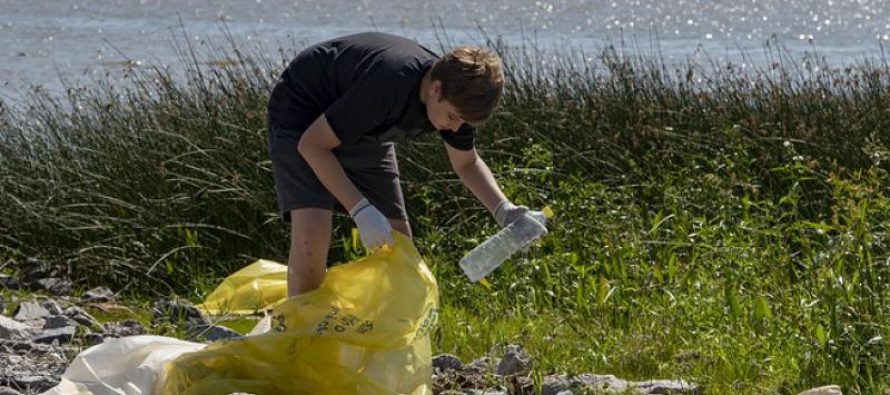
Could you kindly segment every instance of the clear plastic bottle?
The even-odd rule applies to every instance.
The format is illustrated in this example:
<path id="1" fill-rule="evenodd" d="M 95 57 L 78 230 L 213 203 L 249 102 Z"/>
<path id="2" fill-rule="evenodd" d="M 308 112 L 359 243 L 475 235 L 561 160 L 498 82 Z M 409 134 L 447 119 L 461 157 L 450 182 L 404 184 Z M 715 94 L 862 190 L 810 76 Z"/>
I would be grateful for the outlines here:
<path id="1" fill-rule="evenodd" d="M 464 256 L 459 263 L 464 272 L 472 282 L 477 282 L 492 272 L 508 258 L 518 251 L 526 248 L 547 233 L 546 224 L 547 218 L 552 215 L 546 207 L 543 211 L 530 211 L 476 247 Z"/>

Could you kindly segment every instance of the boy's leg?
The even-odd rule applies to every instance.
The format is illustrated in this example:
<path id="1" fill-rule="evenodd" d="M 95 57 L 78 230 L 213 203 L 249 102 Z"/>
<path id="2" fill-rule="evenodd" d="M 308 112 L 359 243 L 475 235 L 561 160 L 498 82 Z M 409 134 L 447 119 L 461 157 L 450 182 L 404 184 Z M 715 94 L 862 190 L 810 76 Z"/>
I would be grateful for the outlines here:
<path id="1" fill-rule="evenodd" d="M 290 211 L 291 227 L 291 243 L 288 261 L 288 274 L 287 281 L 289 298 L 318 288 L 325 276 L 328 251 L 331 240 L 332 226 L 332 211 L 327 209 L 307 208 L 303 208 Z"/>
<path id="2" fill-rule="evenodd" d="M 347 174 L 358 189 L 371 203 L 387 217 L 393 229 L 411 238 L 412 234 L 405 206 L 403 193 L 401 188 L 395 146 L 392 142 L 376 146 L 344 147 L 338 148 L 337 154 Z"/>
<path id="3" fill-rule="evenodd" d="M 409 221 L 401 219 L 388 218 L 389 221 L 393 229 L 409 237 L 409 239 L 413 237 L 410 227 Z"/>

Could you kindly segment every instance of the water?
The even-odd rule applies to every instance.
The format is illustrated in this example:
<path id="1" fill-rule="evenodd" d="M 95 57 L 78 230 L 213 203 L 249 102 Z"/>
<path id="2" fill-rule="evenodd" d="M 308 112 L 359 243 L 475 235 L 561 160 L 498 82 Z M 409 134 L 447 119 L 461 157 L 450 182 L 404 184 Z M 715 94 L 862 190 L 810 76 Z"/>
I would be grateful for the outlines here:
<path id="1" fill-rule="evenodd" d="M 648 1 L 588 0 L 465 0 L 435 1 L 395 0 L 256 0 L 252 1 L 144 0 L 0 0 L 0 98 L 7 101 L 37 86 L 59 92 L 65 80 L 70 84 L 87 84 L 106 75 L 120 75 L 127 64 L 151 64 L 174 67 L 182 65 L 172 44 L 174 36 L 184 34 L 199 47 L 224 43 L 223 22 L 241 42 L 262 45 L 267 51 L 287 50 L 337 35 L 375 29 L 405 35 L 435 48 L 441 38 L 452 44 L 481 44 L 483 35 L 502 36 L 508 44 L 533 43 L 540 48 L 581 53 L 595 53 L 608 43 L 625 41 L 645 51 L 657 51 L 669 62 L 707 57 L 718 60 L 735 59 L 744 51 L 753 62 L 763 58 L 764 44 L 773 34 L 795 54 L 816 50 L 832 63 L 841 64 L 879 55 L 880 45 L 890 42 L 890 6 L 880 0 L 652 0 Z"/>

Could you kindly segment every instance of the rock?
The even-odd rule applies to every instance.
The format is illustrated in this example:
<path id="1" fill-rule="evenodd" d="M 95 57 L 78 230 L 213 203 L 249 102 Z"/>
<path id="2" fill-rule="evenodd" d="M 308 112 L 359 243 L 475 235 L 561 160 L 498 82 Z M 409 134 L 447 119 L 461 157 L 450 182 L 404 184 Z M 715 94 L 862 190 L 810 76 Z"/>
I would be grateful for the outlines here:
<path id="1" fill-rule="evenodd" d="M 89 333 L 85 335 L 84 339 L 87 346 L 91 346 L 103 343 L 106 339 L 106 336 L 102 334 L 96 333 Z"/>
<path id="2" fill-rule="evenodd" d="M 576 376 L 561 375 L 545 376 L 542 386 L 542 395 L 557 395 L 565 392 L 572 393 L 625 393 L 633 385 L 612 375 L 603 375 L 584 374 Z"/>
<path id="3" fill-rule="evenodd" d="M 626 392 L 630 385 L 627 381 L 620 379 L 613 375 L 605 375 L 581 374 L 570 379 L 569 382 L 572 387 L 591 391 L 603 391 Z"/>
<path id="4" fill-rule="evenodd" d="M 41 318 L 39 319 L 25 321 L 20 322 L 36 330 L 40 330 L 44 327 L 45 323 L 45 319 Z"/>
<path id="5" fill-rule="evenodd" d="M 464 365 L 461 372 L 468 374 L 479 374 L 484 375 L 493 372 L 494 368 L 499 364 L 499 359 L 490 357 L 482 357 L 478 358 L 469 364 Z"/>
<path id="6" fill-rule="evenodd" d="M 463 368 L 463 364 L 461 360 L 456 356 L 449 354 L 441 354 L 433 357 L 432 362 L 433 370 L 434 374 L 440 374 L 449 370 L 458 371 Z"/>
<path id="7" fill-rule="evenodd" d="M 508 391 L 504 388 L 498 387 L 499 388 L 477 389 L 464 389 L 457 394 L 468 395 L 508 395 Z"/>
<path id="8" fill-rule="evenodd" d="M 81 308 L 76 306 L 72 306 L 64 310 L 64 314 L 79 324 L 94 330 L 100 330 L 102 327 L 100 323 L 93 317 Z"/>
<path id="9" fill-rule="evenodd" d="M 800 393 L 797 395 L 843 395 L 840 386 L 836 385 L 829 385 L 820 387 L 807 390 Z"/>
<path id="10" fill-rule="evenodd" d="M 46 391 L 57 385 L 61 379 L 46 375 L 27 375 L 25 376 L 19 376 L 11 377 L 10 380 L 16 388 L 22 388 L 28 393 L 41 393 Z"/>
<path id="11" fill-rule="evenodd" d="M 244 337 L 240 333 L 224 326 L 214 325 L 207 326 L 195 326 L 189 329 L 187 334 L 190 338 L 195 339 L 202 338 L 210 342 L 225 339 L 240 338 Z"/>
<path id="12" fill-rule="evenodd" d="M 116 302 L 115 294 L 109 289 L 105 287 L 96 287 L 84 293 L 81 297 L 81 302 L 86 303 L 109 303 Z"/>
<path id="13" fill-rule="evenodd" d="M 63 311 L 59 305 L 55 300 L 49 299 L 44 299 L 40 301 L 40 305 L 45 309 L 52 315 L 59 315 L 63 314 Z"/>
<path id="14" fill-rule="evenodd" d="M 54 315 L 47 318 L 44 324 L 43 329 L 55 329 L 69 326 L 76 327 L 80 325 L 80 324 L 71 318 L 67 316 L 63 315 Z"/>
<path id="15" fill-rule="evenodd" d="M 209 326 L 210 322 L 197 308 L 187 301 L 183 300 L 169 300 L 163 299 L 156 302 L 153 307 L 152 325 L 156 325 L 163 322 L 180 323 L 184 323 L 186 328 L 205 326 Z"/>
<path id="16" fill-rule="evenodd" d="M 634 386 L 640 394 L 669 394 L 674 395 L 685 394 L 696 395 L 700 394 L 701 390 L 698 386 L 686 382 L 682 380 L 651 380 L 647 381 L 634 383 Z"/>
<path id="17" fill-rule="evenodd" d="M 0 384 L 17 390 L 27 394 L 40 393 L 56 385 L 60 376 L 64 371 L 68 361 L 63 355 L 78 351 L 68 346 L 54 346 L 33 343 L 29 341 L 9 340 L 0 340 Z"/>
<path id="18" fill-rule="evenodd" d="M 532 359 L 524 350 L 520 345 L 511 344 L 505 347 L 504 355 L 497 365 L 495 372 L 495 374 L 503 376 L 524 375 L 528 374 L 531 370 L 532 364 Z"/>
<path id="19" fill-rule="evenodd" d="M 33 301 L 21 302 L 14 312 L 14 319 L 20 321 L 30 321 L 44 318 L 50 315 L 49 311 L 39 304 Z"/>
<path id="20" fill-rule="evenodd" d="M 146 329 L 138 321 L 131 319 L 121 321 L 119 322 L 111 322 L 102 324 L 105 333 L 118 337 L 124 337 L 138 335 L 142 335 L 147 333 Z"/>
<path id="21" fill-rule="evenodd" d="M 7 387 L 0 386 L 0 395 L 21 395 L 21 393 L 11 388 Z"/>
<path id="22" fill-rule="evenodd" d="M 36 258 L 28 258 L 20 273 L 20 282 L 27 285 L 27 284 L 32 283 L 41 278 L 53 276 L 55 272 L 56 272 L 52 266 L 47 263 Z"/>
<path id="23" fill-rule="evenodd" d="M 33 330 L 32 328 L 26 325 L 2 315 L 0 315 L 0 339 L 24 340 L 28 339 L 32 336 Z"/>
<path id="24" fill-rule="evenodd" d="M 40 290 L 44 290 L 54 295 L 59 296 L 71 294 L 73 287 L 73 282 L 67 278 L 55 277 L 38 279 L 32 287 L 32 289 Z"/>
<path id="25" fill-rule="evenodd" d="M 546 376 L 543 381 L 541 389 L 541 395 L 555 395 L 563 393 L 567 391 L 571 392 L 571 384 L 569 380 L 564 376 Z"/>
<path id="26" fill-rule="evenodd" d="M 10 275 L 6 274 L 0 273 L 0 288 L 4 289 L 17 290 L 19 286 L 18 280 Z"/>
<path id="27" fill-rule="evenodd" d="M 76 328 L 72 326 L 67 326 L 65 327 L 50 329 L 46 329 L 32 338 L 32 342 L 39 343 L 50 344 L 57 341 L 60 344 L 69 343 L 73 338 L 76 332 Z"/>

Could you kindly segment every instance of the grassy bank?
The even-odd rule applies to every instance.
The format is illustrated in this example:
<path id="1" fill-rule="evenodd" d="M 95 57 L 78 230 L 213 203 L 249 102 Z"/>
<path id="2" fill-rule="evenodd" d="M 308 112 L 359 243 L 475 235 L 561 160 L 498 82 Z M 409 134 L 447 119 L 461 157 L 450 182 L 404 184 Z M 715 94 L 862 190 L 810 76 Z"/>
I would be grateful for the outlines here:
<path id="1" fill-rule="evenodd" d="M 614 374 L 628 379 L 683 378 L 701 383 L 708 394 L 791 393 L 821 384 L 843 384 L 846 393 L 879 394 L 890 385 L 888 358 L 890 248 L 887 235 L 890 218 L 888 161 L 890 134 L 890 69 L 885 62 L 833 69 L 813 60 L 791 59 L 774 49 L 774 63 L 747 70 L 728 65 L 674 67 L 609 48 L 587 63 L 558 62 L 543 68 L 534 51 L 498 45 L 508 61 L 510 80 L 502 109 L 479 133 L 479 149 L 514 201 L 532 206 L 550 205 L 558 215 L 541 247 L 510 261 L 491 278 L 491 290 L 466 282 L 456 264 L 461 255 L 496 230 L 496 225 L 449 171 L 441 142 L 435 137 L 399 145 L 400 165 L 417 244 L 439 280 L 444 307 L 435 349 L 472 359 L 501 342 L 521 342 L 538 358 L 536 376 L 558 372 Z M 21 108 L 3 107 L 0 122 L 0 264 L 5 272 L 40 264 L 69 276 L 82 288 L 104 284 L 138 299 L 173 293 L 200 300 L 222 277 L 258 257 L 285 261 L 288 236 L 276 217 L 274 191 L 265 148 L 265 104 L 269 88 L 288 57 L 272 60 L 263 52 L 245 53 L 237 45 L 225 55 L 233 61 L 208 64 L 184 49 L 185 80 L 151 68 L 134 68 L 127 84 L 71 89 L 64 98 L 36 94 Z M 332 261 L 355 258 L 348 218 L 338 218 Z"/>

